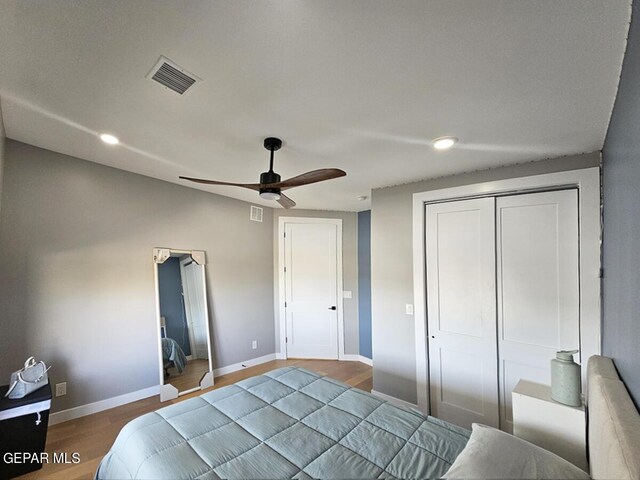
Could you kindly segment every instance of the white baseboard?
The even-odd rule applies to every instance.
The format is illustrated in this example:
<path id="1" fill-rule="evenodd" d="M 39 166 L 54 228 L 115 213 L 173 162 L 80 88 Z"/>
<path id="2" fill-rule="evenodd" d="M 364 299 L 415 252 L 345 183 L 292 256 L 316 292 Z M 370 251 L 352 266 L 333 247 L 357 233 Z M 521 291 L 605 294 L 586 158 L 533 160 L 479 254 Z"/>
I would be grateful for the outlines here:
<path id="1" fill-rule="evenodd" d="M 357 355 L 359 356 L 359 361 L 370 366 L 373 366 L 373 360 L 361 355 Z"/>
<path id="2" fill-rule="evenodd" d="M 214 370 L 214 377 L 224 375 L 250 367 L 265 363 L 271 361 L 275 360 L 277 358 L 275 353 L 271 354 L 265 355 L 264 356 L 252 359 L 246 361 L 215 369 Z"/>
<path id="3" fill-rule="evenodd" d="M 343 354 L 339 359 L 339 361 L 357 361 L 365 364 L 373 367 L 373 360 L 361 355 L 355 354 Z M 275 359 L 282 360 L 286 360 L 287 358 L 286 354 L 282 352 L 276 352 Z"/>
<path id="4" fill-rule="evenodd" d="M 359 362 L 364 363 L 370 366 L 373 366 L 373 361 L 370 359 L 361 355 L 355 354 L 344 354 L 338 359 L 341 361 L 355 361 Z"/>
<path id="5" fill-rule="evenodd" d="M 338 361 L 360 361 L 359 359 L 359 355 L 355 354 L 344 354 L 340 356 L 339 357 Z"/>
<path id="6" fill-rule="evenodd" d="M 160 386 L 156 385 L 148 388 L 106 399 L 88 404 L 49 414 L 49 425 L 53 425 L 113 408 L 129 403 L 153 396 L 158 395 L 160 391 Z M 241 370 L 247 367 L 258 365 L 275 359 L 277 354 L 270 354 L 243 362 L 219 368 L 214 370 L 214 377 L 219 376 Z"/>
<path id="7" fill-rule="evenodd" d="M 159 394 L 159 385 L 158 385 L 110 398 L 88 404 L 75 407 L 50 414 L 49 421 L 49 425 L 53 425 L 106 410 L 153 396 Z"/>
<path id="8" fill-rule="evenodd" d="M 414 409 L 419 410 L 417 405 L 397 398 L 371 389 L 371 393 L 376 396 L 391 403 L 393 403 Z"/>

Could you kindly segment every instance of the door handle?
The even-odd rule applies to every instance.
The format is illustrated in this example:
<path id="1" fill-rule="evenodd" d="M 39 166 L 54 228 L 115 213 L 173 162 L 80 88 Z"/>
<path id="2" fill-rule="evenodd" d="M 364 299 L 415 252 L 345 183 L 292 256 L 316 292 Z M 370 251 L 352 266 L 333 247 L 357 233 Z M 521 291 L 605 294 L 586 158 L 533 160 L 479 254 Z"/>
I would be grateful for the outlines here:
<path id="1" fill-rule="evenodd" d="M 336 306 L 332 306 L 328 308 L 331 310 L 335 310 L 333 311 L 337 310 L 337 307 Z"/>

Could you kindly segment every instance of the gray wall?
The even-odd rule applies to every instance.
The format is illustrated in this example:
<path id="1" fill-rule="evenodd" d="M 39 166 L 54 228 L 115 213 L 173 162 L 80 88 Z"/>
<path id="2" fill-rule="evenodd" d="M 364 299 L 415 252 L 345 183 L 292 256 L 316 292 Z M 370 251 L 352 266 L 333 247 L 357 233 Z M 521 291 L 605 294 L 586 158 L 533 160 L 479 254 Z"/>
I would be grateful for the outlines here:
<path id="1" fill-rule="evenodd" d="M 405 304 L 413 304 L 412 213 L 412 197 L 414 193 L 450 187 L 552 172 L 598 166 L 600 161 L 599 151 L 589 154 L 565 157 L 435 179 L 399 186 L 372 190 L 371 244 L 372 268 L 372 335 L 374 367 L 373 372 L 373 389 L 416 404 L 414 317 L 405 314 Z"/>
<path id="2" fill-rule="evenodd" d="M 640 20 L 640 2 L 636 0 L 633 4 L 633 14 L 618 92 L 603 152 L 604 233 L 603 238 L 603 353 L 613 358 L 617 368 L 636 404 L 640 406 L 640 188 Z"/>
<path id="3" fill-rule="evenodd" d="M 359 354 L 372 360 L 371 326 L 371 210 L 358 212 L 358 281 L 359 293 L 358 298 L 359 312 Z"/>
<path id="4" fill-rule="evenodd" d="M 278 225 L 280 216 L 291 217 L 336 218 L 342 219 L 343 239 L 343 290 L 350 290 L 353 294 L 351 299 L 344 299 L 344 337 L 346 354 L 359 354 L 358 299 L 357 230 L 357 214 L 353 212 L 320 211 L 312 210 L 293 210 L 274 209 L 273 214 L 273 243 L 274 281 L 275 299 L 274 313 L 277 324 L 279 319 L 278 292 L 279 283 L 278 278 Z M 280 353 L 279 328 L 276 326 L 276 351 Z"/>
<path id="5" fill-rule="evenodd" d="M 3 176 L 5 160 L 5 130 L 3 121 L 3 117 L 1 103 L 1 98 L 0 101 L 0 210 L 1 212 L 2 200 Z"/>
<path id="6" fill-rule="evenodd" d="M 5 379 L 31 354 L 52 364 L 51 382 L 68 381 L 68 395 L 54 400 L 54 412 L 149 387 L 158 384 L 157 330 L 153 276 L 152 247 L 205 250 L 209 261 L 206 268 L 213 333 L 215 367 L 221 367 L 274 352 L 273 291 L 273 222 L 271 209 L 264 209 L 264 223 L 250 222 L 248 203 L 114 169 L 8 140 L 0 217 L 0 379 Z M 259 349 L 251 350 L 251 340 L 258 339 Z"/>

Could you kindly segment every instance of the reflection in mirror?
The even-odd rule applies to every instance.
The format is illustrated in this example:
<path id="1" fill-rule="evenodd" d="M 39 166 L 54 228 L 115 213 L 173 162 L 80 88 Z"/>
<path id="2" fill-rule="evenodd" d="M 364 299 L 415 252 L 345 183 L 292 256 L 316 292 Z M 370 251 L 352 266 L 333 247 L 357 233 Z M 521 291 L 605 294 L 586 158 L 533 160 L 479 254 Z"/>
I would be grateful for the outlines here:
<path id="1" fill-rule="evenodd" d="M 212 364 L 210 352 L 210 339 L 204 267 L 204 252 L 177 250 L 155 249 L 157 300 L 159 323 L 159 347 L 161 355 L 161 400 L 164 401 L 201 388 L 207 388 L 213 384 Z"/>

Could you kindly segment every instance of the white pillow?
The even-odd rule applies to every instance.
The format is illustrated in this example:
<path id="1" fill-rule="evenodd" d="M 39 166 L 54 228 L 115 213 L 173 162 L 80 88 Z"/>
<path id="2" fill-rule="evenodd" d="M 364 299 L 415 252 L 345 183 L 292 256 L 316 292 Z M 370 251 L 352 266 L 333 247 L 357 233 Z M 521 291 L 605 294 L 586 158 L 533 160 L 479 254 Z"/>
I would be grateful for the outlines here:
<path id="1" fill-rule="evenodd" d="M 556 455 L 544 449 L 502 431 L 483 425 L 473 423 L 472 428 L 472 433 L 466 446 L 443 477 L 447 479 L 590 479 L 589 475 L 576 466 Z"/>

